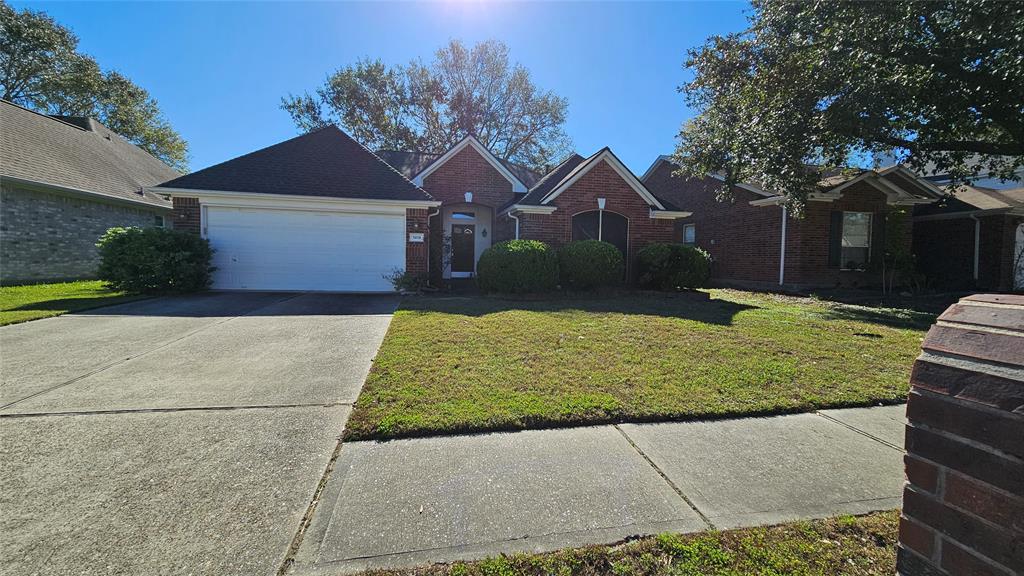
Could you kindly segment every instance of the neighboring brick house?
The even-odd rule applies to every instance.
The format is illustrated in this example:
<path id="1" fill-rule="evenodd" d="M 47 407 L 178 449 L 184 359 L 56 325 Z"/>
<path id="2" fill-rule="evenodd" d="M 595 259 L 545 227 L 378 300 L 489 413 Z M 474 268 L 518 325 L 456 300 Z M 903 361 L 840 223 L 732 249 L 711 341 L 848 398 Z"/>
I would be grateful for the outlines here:
<path id="1" fill-rule="evenodd" d="M 690 215 L 647 189 L 607 147 L 587 158 L 573 154 L 541 178 L 527 169 L 500 160 L 474 138 L 468 137 L 442 155 L 386 151 L 379 154 L 442 203 L 440 208 L 431 214 L 430 229 L 432 279 L 472 277 L 479 255 L 493 243 L 515 238 L 540 240 L 557 247 L 574 240 L 596 238 L 615 244 L 624 253 L 628 274 L 634 270 L 637 250 L 653 242 L 671 242 L 674 219 Z"/>
<path id="2" fill-rule="evenodd" d="M 1004 291 L 1024 289 L 1024 188 L 994 189 L 975 186 L 960 186 L 953 191 L 951 196 L 933 204 L 917 207 L 914 212 L 914 249 L 920 269 L 936 287 L 947 289 L 979 289 Z"/>
<path id="3" fill-rule="evenodd" d="M 161 226 L 171 211 L 171 202 L 145 188 L 176 177 L 177 173 L 162 162 L 92 119 L 46 116 L 0 99 L 0 283 L 11 284 L 94 278 L 98 263 L 97 240 L 108 228 L 120 226 Z"/>
<path id="4" fill-rule="evenodd" d="M 666 155 L 655 161 L 642 178 L 645 184 L 661 197 L 692 212 L 692 216 L 677 221 L 674 240 L 701 247 L 712 256 L 712 280 L 717 283 L 762 289 L 801 289 L 831 287 L 867 287 L 881 285 L 882 264 L 884 252 L 910 254 L 912 238 L 911 209 L 914 205 L 933 202 L 943 194 L 940 189 L 901 166 L 875 171 L 871 170 L 823 179 L 820 192 L 810 197 L 803 218 L 793 218 L 781 204 L 782 198 L 748 183 L 732 187 L 732 199 L 720 202 L 714 197 L 722 181 L 713 176 L 697 179 L 680 178 L 673 174 L 677 168 Z"/>

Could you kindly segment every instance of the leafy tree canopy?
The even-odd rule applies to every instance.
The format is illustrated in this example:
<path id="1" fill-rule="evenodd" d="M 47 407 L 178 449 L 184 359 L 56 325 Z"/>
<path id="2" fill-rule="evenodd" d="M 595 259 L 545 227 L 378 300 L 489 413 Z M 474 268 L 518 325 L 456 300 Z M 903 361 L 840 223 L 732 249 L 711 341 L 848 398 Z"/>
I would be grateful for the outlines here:
<path id="1" fill-rule="evenodd" d="M 799 212 L 818 177 L 810 165 L 832 168 L 865 165 L 870 158 L 890 157 L 920 171 L 948 173 L 958 182 L 981 175 L 1011 180 L 1024 163 L 1024 3 L 989 1 L 794 2 L 778 0 L 754 0 L 749 29 L 741 33 L 709 38 L 704 45 L 689 52 L 687 64 L 696 77 L 680 89 L 698 115 L 683 126 L 676 155 L 683 175 L 700 176 L 715 172 L 726 177 L 723 196 L 735 181 L 756 181 L 769 191 L 785 194 L 789 205 Z"/>
<path id="2" fill-rule="evenodd" d="M 474 135 L 498 157 L 532 167 L 539 167 L 561 159 L 568 151 L 570 143 L 562 127 L 567 117 L 567 99 L 537 89 L 525 67 L 510 62 L 508 46 L 495 40 L 480 43 L 469 49 L 456 39 L 438 50 L 429 65 L 415 60 L 407 65 L 387 66 L 379 60 L 364 59 L 337 71 L 314 93 L 282 98 L 282 108 L 289 112 L 300 130 L 309 131 L 333 122 L 341 125 L 355 138 L 370 148 L 442 153 L 467 135 Z"/>
<path id="3" fill-rule="evenodd" d="M 46 114 L 93 117 L 109 128 L 163 161 L 173 168 L 183 171 L 187 169 L 187 144 L 164 118 L 156 101 L 144 90 L 116 71 L 103 71 L 92 57 L 78 52 L 78 38 L 69 30 L 44 13 L 27 9 L 19 12 L 0 0 L 0 94 L 3 99 Z"/>

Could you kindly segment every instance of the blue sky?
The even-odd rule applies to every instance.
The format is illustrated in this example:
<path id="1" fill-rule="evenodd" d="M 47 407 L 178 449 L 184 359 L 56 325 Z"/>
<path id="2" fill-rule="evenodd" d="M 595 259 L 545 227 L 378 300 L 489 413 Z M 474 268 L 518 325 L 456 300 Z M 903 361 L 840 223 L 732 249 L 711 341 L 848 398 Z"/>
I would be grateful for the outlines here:
<path id="1" fill-rule="evenodd" d="M 671 152 L 681 121 L 692 115 L 675 89 L 689 77 L 682 66 L 687 49 L 701 44 L 707 36 L 745 29 L 747 3 L 504 3 L 481 1 L 450 1 L 433 3 L 12 3 L 17 6 L 44 10 L 79 35 L 81 50 L 94 56 L 105 69 L 117 69 L 151 92 L 174 127 L 190 142 L 190 168 L 196 170 L 297 135 L 297 130 L 278 103 L 283 95 L 315 89 L 330 71 L 368 55 L 392 63 L 405 63 L 414 58 L 429 60 L 436 49 L 454 37 L 467 43 L 498 38 L 509 46 L 512 58 L 530 69 L 537 86 L 569 98 L 569 117 L 566 127 L 577 151 L 585 156 L 606 145 L 640 175 L 657 155 Z"/>

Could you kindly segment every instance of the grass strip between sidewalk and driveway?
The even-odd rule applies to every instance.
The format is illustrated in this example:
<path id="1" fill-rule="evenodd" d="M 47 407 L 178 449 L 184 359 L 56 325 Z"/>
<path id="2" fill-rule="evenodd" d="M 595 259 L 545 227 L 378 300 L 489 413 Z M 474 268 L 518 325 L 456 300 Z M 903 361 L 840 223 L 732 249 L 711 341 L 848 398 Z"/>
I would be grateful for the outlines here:
<path id="1" fill-rule="evenodd" d="M 435 565 L 410 569 L 366 572 L 363 576 L 545 576 L 553 574 L 577 576 L 615 575 L 620 576 L 729 576 L 797 574 L 807 576 L 846 576 L 890 575 L 895 573 L 899 511 L 887 511 L 861 516 L 843 516 L 824 520 L 802 521 L 774 526 L 683 535 L 667 534 L 643 538 L 612 546 L 596 546 L 536 554 L 503 555 L 479 561 Z"/>
<path id="2" fill-rule="evenodd" d="M 133 295 L 108 289 L 102 281 L 87 280 L 71 282 L 0 287 L 0 326 L 55 316 L 62 314 L 146 298 L 144 295 Z"/>
<path id="3" fill-rule="evenodd" d="M 468 298 L 407 297 L 396 313 L 347 426 L 345 436 L 349 440 L 591 424 L 607 422 L 668 420 L 784 413 L 902 401 L 907 395 L 910 369 L 932 315 L 905 310 L 846 305 L 803 298 L 727 290 L 711 290 L 711 300 L 682 296 L 633 294 L 610 298 L 555 298 L 533 301 Z"/>

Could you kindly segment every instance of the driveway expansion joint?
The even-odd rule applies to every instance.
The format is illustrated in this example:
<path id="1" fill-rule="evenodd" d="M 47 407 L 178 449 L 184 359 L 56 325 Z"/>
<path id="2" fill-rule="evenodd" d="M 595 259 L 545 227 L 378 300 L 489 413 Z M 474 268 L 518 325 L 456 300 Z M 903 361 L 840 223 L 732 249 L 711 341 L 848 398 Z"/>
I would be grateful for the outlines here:
<path id="1" fill-rule="evenodd" d="M 668 476 L 628 435 L 618 424 L 612 425 L 623 437 L 630 445 L 656 472 L 672 489 L 700 518 L 710 529 L 715 530 L 715 526 L 708 516 L 703 513 L 694 503 L 691 499 L 687 497 L 675 482 L 671 480 Z"/>

